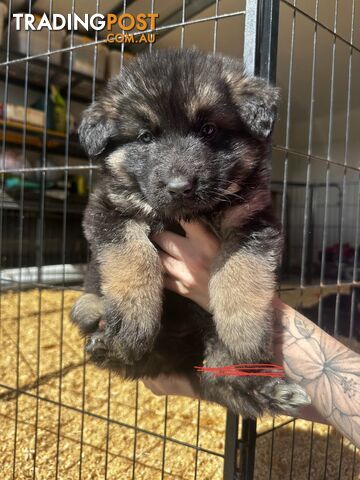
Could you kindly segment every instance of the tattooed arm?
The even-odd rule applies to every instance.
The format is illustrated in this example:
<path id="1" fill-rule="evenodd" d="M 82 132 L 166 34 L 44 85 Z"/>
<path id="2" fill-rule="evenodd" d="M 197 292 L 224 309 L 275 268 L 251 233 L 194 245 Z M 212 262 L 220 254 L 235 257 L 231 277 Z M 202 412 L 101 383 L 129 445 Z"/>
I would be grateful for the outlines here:
<path id="1" fill-rule="evenodd" d="M 279 360 L 282 358 L 286 374 L 289 379 L 303 386 L 311 398 L 312 405 L 325 420 L 336 428 L 356 445 L 360 447 L 360 356 L 346 347 L 298 312 L 276 299 L 274 303 L 276 314 L 276 343 L 277 351 L 281 351 Z"/>

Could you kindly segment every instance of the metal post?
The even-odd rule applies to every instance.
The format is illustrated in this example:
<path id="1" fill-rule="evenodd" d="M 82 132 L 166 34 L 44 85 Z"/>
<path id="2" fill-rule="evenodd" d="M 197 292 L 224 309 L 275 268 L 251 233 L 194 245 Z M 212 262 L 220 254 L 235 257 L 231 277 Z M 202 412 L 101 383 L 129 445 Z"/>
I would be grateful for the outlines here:
<path id="1" fill-rule="evenodd" d="M 224 448 L 224 474 L 223 476 L 224 480 L 234 480 L 237 467 L 238 443 L 239 443 L 238 436 L 238 429 L 239 417 L 228 410 L 227 412 L 226 423 L 225 450 Z"/>
<path id="2" fill-rule="evenodd" d="M 256 74 L 256 67 L 258 52 L 257 42 L 258 36 L 258 20 L 259 0 L 247 0 L 246 3 L 245 29 L 244 36 L 244 48 L 243 59 L 245 68 L 248 74 L 252 75 Z"/>
<path id="3" fill-rule="evenodd" d="M 244 65 L 248 74 L 260 76 L 268 81 L 268 83 L 274 84 L 276 79 L 277 44 L 278 36 L 279 10 L 279 0 L 246 0 L 246 7 L 245 29 L 244 46 Z M 230 461 L 234 467 L 234 471 L 230 477 L 230 472 L 226 477 L 227 470 L 224 469 L 224 476 L 225 480 L 239 478 L 242 480 L 253 480 L 255 461 L 256 435 L 256 420 L 242 419 L 242 436 L 241 441 L 236 443 L 240 446 L 240 474 L 236 478 L 236 464 L 237 452 L 233 452 L 233 442 L 225 447 L 225 466 L 230 467 Z M 227 436 L 233 433 L 230 427 L 235 420 L 228 413 L 227 430 Z M 226 460 L 230 456 L 228 466 Z M 230 448 L 230 452 L 227 452 L 227 448 Z"/>
<path id="4" fill-rule="evenodd" d="M 239 480 L 249 480 L 253 479 L 255 462 L 256 433 L 256 420 L 248 419 L 242 419 L 242 436 L 240 444 L 240 473 Z"/>
<path id="5" fill-rule="evenodd" d="M 270 83 L 275 83 L 276 77 L 277 44 L 278 34 L 279 12 L 279 0 L 247 0 L 246 5 L 245 31 L 244 50 L 244 62 L 246 70 L 249 74 L 261 76 L 266 79 Z"/>
<path id="6" fill-rule="evenodd" d="M 307 246 L 306 256 L 305 279 L 307 285 L 310 285 L 312 281 L 313 271 L 313 259 L 314 237 L 314 186 L 310 185 L 309 191 L 309 195 L 308 204 L 304 206 L 308 209 L 306 219 L 307 217 L 307 225 L 304 226 L 306 229 L 308 237 Z"/>

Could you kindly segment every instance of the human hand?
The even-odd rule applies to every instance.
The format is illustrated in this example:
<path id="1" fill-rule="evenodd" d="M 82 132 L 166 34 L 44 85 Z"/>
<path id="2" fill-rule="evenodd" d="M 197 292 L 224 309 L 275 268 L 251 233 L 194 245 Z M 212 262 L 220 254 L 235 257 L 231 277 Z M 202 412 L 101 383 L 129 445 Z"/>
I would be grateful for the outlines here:
<path id="1" fill-rule="evenodd" d="M 159 253 L 165 272 L 165 287 L 192 300 L 209 312 L 209 296 L 208 287 L 211 266 L 219 250 L 220 245 L 218 239 L 212 234 L 200 222 L 180 222 L 186 234 L 185 237 L 166 231 L 151 238 L 161 249 Z M 197 398 L 198 394 L 189 378 L 183 375 L 160 375 L 153 379 L 143 378 L 144 385 L 156 395 L 176 395 L 193 397 Z"/>
<path id="2" fill-rule="evenodd" d="M 167 375 L 161 374 L 154 378 L 144 378 L 142 381 L 146 388 L 150 389 L 152 393 L 159 396 L 164 395 L 169 395 L 186 396 L 196 398 L 198 398 L 198 393 L 194 385 L 189 378 L 184 375 L 173 375 L 169 376 Z"/>
<path id="3" fill-rule="evenodd" d="M 206 310 L 209 311 L 209 295 L 208 286 L 210 275 L 211 266 L 220 248 L 220 244 L 217 238 L 207 230 L 205 226 L 199 222 L 180 222 L 182 227 L 187 237 L 183 237 L 174 233 L 166 231 L 160 234 L 154 235 L 151 239 L 162 249 L 159 253 L 165 272 L 165 288 L 173 291 L 192 300 Z"/>

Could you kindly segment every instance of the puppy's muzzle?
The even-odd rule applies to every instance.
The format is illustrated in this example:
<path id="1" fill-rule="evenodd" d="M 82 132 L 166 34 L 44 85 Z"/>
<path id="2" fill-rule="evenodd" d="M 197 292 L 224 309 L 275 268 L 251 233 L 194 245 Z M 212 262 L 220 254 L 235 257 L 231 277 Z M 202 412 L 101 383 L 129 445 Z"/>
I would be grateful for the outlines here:
<path id="1" fill-rule="evenodd" d="M 177 176 L 169 179 L 166 185 L 166 189 L 167 191 L 173 199 L 178 198 L 192 198 L 196 191 L 196 178 L 191 178 L 184 176 Z"/>

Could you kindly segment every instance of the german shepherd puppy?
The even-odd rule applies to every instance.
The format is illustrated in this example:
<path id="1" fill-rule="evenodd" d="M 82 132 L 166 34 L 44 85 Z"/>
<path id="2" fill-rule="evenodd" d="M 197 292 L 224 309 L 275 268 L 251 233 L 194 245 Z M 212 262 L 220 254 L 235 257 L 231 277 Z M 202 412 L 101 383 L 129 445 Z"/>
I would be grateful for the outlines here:
<path id="1" fill-rule="evenodd" d="M 229 57 L 203 53 L 195 49 L 183 50 L 162 50 L 139 56 L 124 67 L 120 75 L 110 81 L 101 96 L 85 111 L 79 131 L 80 140 L 89 156 L 99 161 L 101 168 L 100 177 L 86 209 L 83 226 L 93 254 L 83 294 L 72 310 L 72 319 L 88 337 L 87 350 L 95 363 L 133 379 L 176 373 L 187 374 L 198 386 L 201 398 L 219 403 L 244 416 L 257 417 L 267 410 L 274 414 L 284 411 L 294 412 L 309 401 L 304 389 L 283 379 L 268 377 L 217 377 L 210 373 L 196 373 L 194 366 L 218 367 L 241 363 L 267 363 L 273 360 L 273 313 L 272 302 L 282 247 L 281 231 L 270 211 L 269 176 L 270 137 L 276 115 L 279 92 L 261 79 L 246 76 L 241 62 Z M 148 237 L 166 229 L 180 232 L 179 219 L 203 221 L 220 240 L 221 249 L 213 265 L 209 285 L 211 315 L 193 302 L 163 289 L 163 272 L 157 249 Z M 106 328 L 98 328 L 101 318 Z"/>

